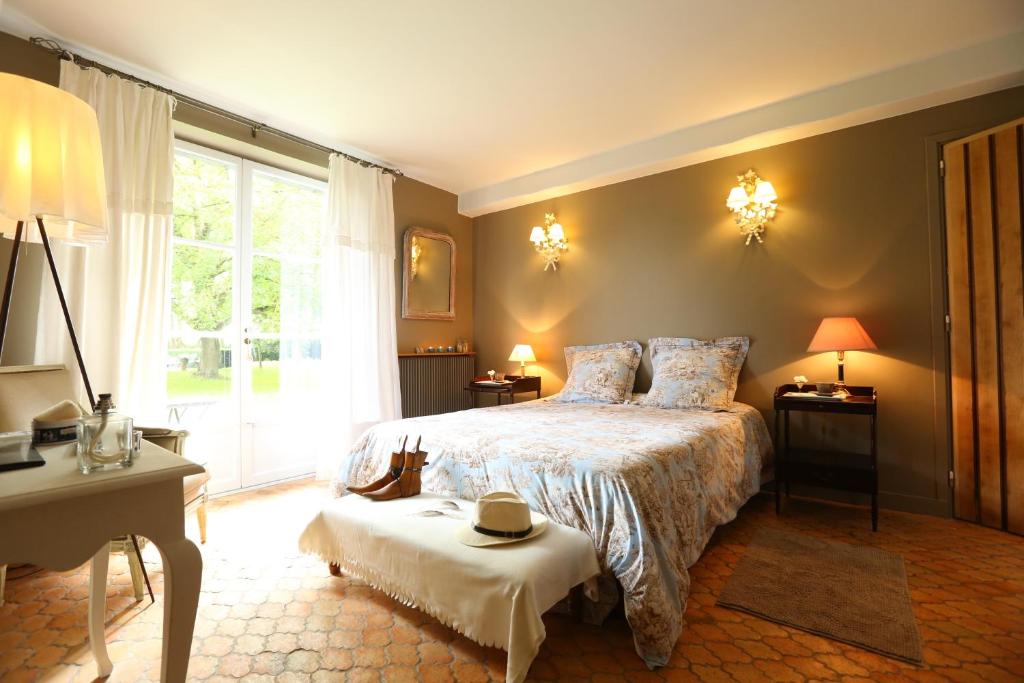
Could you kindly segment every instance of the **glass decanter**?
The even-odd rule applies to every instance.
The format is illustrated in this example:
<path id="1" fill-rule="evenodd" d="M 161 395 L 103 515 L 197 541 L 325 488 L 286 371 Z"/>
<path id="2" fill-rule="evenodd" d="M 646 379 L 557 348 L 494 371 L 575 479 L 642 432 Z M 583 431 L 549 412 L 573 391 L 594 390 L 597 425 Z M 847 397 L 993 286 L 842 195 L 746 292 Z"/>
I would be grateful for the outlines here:
<path id="1" fill-rule="evenodd" d="M 131 466 L 133 451 L 133 422 L 131 418 L 117 413 L 110 394 L 100 394 L 98 404 L 94 413 L 81 419 L 82 425 L 79 435 L 77 453 L 79 470 L 86 474 L 96 471 Z"/>

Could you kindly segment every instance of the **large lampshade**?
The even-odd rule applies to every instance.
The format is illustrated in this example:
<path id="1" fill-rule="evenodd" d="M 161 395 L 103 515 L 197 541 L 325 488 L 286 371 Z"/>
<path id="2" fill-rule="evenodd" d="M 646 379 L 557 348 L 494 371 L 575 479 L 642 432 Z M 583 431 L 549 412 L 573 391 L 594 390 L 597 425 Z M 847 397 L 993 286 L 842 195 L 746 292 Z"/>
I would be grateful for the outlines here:
<path id="1" fill-rule="evenodd" d="M 0 234 L 13 235 L 17 221 L 25 221 L 24 240 L 41 241 L 36 225 L 36 217 L 42 217 L 49 237 L 79 244 L 105 242 L 107 238 L 107 203 L 101 143 L 96 113 L 89 104 L 67 92 L 41 82 L 7 73 L 0 73 Z"/>
<path id="2" fill-rule="evenodd" d="M 873 350 L 877 348 L 875 344 L 855 317 L 826 317 L 822 321 L 808 347 L 807 352 L 817 352 L 859 350 Z"/>

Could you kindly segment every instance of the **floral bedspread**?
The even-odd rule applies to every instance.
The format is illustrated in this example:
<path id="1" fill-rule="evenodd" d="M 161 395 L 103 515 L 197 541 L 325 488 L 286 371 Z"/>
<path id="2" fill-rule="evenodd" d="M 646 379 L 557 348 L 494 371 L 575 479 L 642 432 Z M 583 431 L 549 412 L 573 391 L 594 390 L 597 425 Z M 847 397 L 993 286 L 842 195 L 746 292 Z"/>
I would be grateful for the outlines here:
<path id="1" fill-rule="evenodd" d="M 689 587 L 688 567 L 697 560 L 716 527 L 733 519 L 741 506 L 759 489 L 761 472 L 771 450 L 769 434 L 761 414 L 749 405 L 734 403 L 728 412 L 652 408 L 634 404 L 602 405 L 538 401 L 381 423 L 366 432 L 343 462 L 331 487 L 335 495 L 343 495 L 345 484 L 363 485 L 383 474 L 403 435 L 410 436 L 410 447 L 420 435 L 430 463 L 423 471 L 423 488 L 435 493 L 472 500 L 492 490 L 516 490 L 534 508 L 554 521 L 584 531 L 593 539 L 602 568 L 616 577 L 624 590 L 625 609 L 639 655 L 652 667 L 665 665 L 680 634 Z"/>

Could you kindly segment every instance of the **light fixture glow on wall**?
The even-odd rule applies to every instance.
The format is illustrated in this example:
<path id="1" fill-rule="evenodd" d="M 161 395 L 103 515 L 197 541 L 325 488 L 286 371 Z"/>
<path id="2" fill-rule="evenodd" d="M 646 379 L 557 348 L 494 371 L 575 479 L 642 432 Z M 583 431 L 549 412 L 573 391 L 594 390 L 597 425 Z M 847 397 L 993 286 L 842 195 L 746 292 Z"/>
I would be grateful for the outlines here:
<path id="1" fill-rule="evenodd" d="M 732 188 L 725 205 L 735 214 L 735 220 L 740 229 L 741 235 L 746 237 L 745 245 L 749 245 L 752 239 L 756 238 L 759 243 L 763 243 L 763 236 L 767 222 L 774 218 L 777 207 L 777 195 L 771 183 L 760 178 L 751 168 L 745 174 L 737 176 L 738 185 Z"/>
<path id="2" fill-rule="evenodd" d="M 410 251 L 410 270 L 411 278 L 415 279 L 418 273 L 419 262 L 422 252 L 422 246 L 420 245 L 418 237 L 413 236 L 411 240 Z"/>
<path id="3" fill-rule="evenodd" d="M 536 250 L 545 258 L 545 272 L 550 267 L 557 271 L 557 266 L 561 253 L 568 250 L 568 244 L 563 227 L 557 222 L 554 213 L 545 213 L 545 227 L 534 226 L 530 235 L 530 239 Z"/>

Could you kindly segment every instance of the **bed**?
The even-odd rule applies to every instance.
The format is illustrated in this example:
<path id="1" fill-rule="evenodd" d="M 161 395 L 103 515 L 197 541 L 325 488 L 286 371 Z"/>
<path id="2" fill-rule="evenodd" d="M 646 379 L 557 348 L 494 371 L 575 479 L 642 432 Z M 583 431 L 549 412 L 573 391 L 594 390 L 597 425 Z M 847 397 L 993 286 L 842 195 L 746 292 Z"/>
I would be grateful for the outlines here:
<path id="1" fill-rule="evenodd" d="M 621 585 L 626 613 L 638 653 L 650 667 L 665 666 L 680 634 L 689 587 L 688 568 L 698 559 L 715 528 L 733 519 L 742 505 L 758 490 L 771 447 L 768 430 L 760 413 L 751 406 L 734 402 L 729 410 L 720 412 L 644 407 L 633 402 L 611 405 L 564 403 L 543 399 L 524 403 L 381 423 L 368 430 L 345 458 L 331 487 L 336 496 L 344 495 L 346 484 L 360 485 L 373 480 L 386 470 L 390 453 L 398 448 L 401 436 L 421 437 L 430 461 L 423 474 L 424 491 L 472 500 L 492 490 L 516 490 L 532 507 L 557 522 L 585 531 L 593 540 L 603 572 Z"/>

